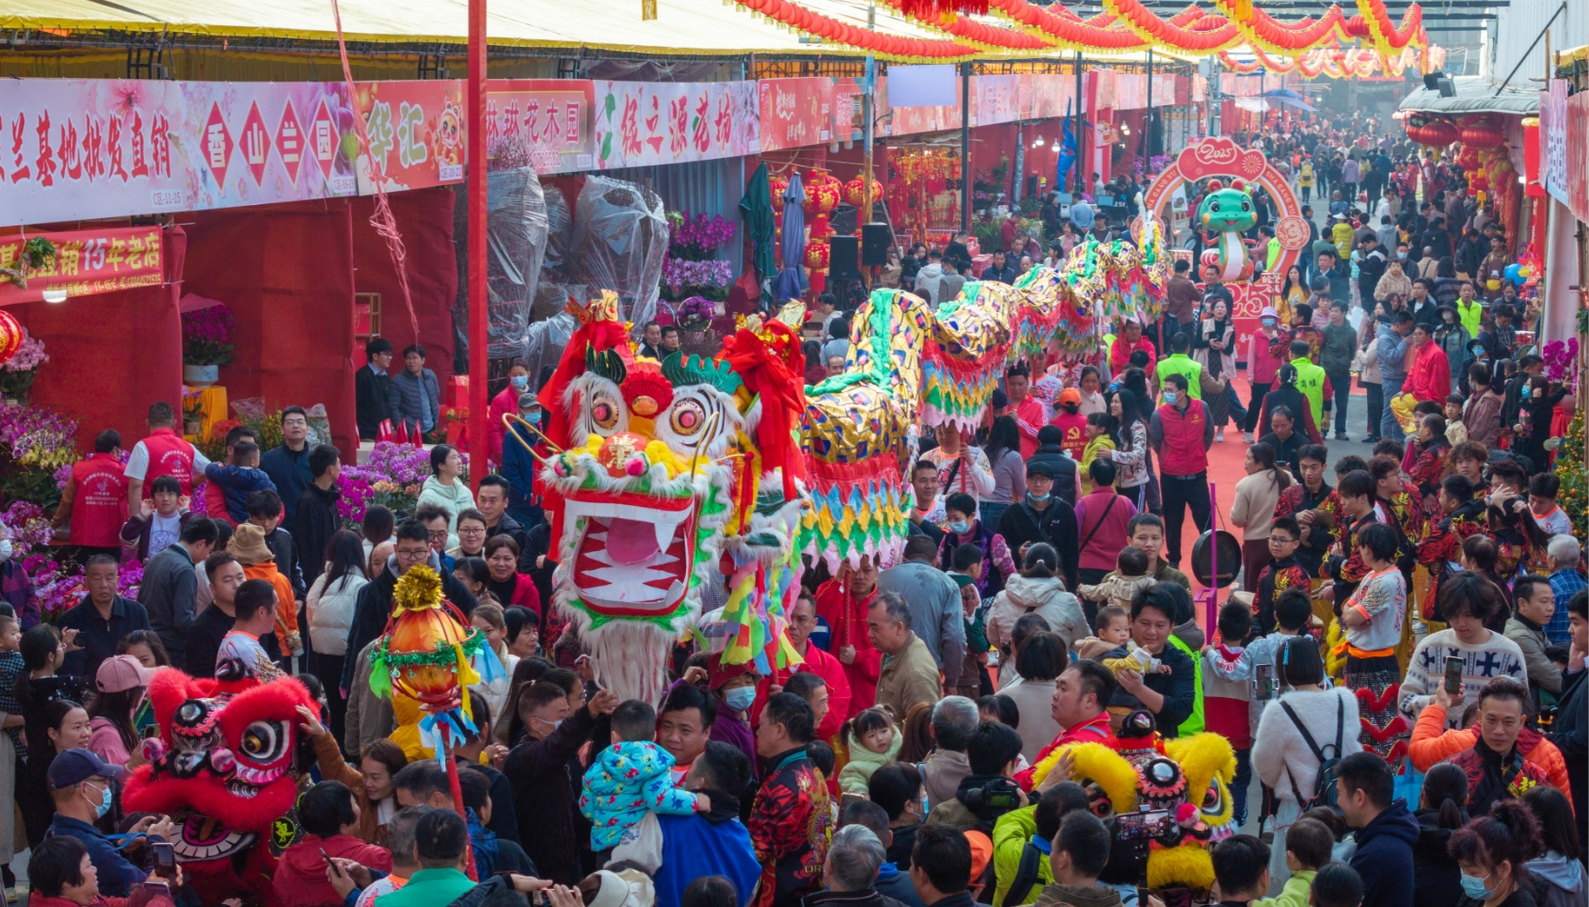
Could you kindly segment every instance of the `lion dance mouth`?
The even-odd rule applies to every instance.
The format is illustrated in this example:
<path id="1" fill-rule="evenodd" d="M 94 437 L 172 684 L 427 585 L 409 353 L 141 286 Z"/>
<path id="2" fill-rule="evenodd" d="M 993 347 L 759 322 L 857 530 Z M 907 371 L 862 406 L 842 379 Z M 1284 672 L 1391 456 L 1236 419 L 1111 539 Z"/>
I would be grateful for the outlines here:
<path id="1" fill-rule="evenodd" d="M 694 530 L 698 517 L 698 503 L 694 496 L 668 499 L 628 493 L 610 494 L 579 492 L 568 499 L 564 513 L 575 527 L 583 527 L 574 550 L 572 583 L 587 608 L 606 617 L 660 617 L 673 612 L 688 590 L 695 560 Z"/>

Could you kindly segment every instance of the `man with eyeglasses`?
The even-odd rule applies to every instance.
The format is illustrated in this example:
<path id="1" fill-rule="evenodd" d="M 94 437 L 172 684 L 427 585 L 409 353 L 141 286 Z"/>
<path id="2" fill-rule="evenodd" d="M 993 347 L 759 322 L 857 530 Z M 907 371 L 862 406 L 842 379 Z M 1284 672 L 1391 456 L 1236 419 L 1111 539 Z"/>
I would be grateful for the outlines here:
<path id="1" fill-rule="evenodd" d="M 429 545 L 439 562 L 441 572 L 450 574 L 456 562 L 455 558 L 447 553 L 450 516 L 444 508 L 433 504 L 428 504 L 417 508 L 414 518 L 426 528 Z"/>
<path id="2" fill-rule="evenodd" d="M 282 500 L 285 511 L 282 527 L 290 533 L 296 534 L 297 528 L 295 516 L 297 503 L 315 477 L 310 463 L 309 422 L 306 411 L 301 406 L 289 406 L 282 411 L 280 416 L 283 441 L 281 445 L 261 455 L 259 466 L 270 478 Z M 318 561 L 323 552 L 309 552 Z"/>

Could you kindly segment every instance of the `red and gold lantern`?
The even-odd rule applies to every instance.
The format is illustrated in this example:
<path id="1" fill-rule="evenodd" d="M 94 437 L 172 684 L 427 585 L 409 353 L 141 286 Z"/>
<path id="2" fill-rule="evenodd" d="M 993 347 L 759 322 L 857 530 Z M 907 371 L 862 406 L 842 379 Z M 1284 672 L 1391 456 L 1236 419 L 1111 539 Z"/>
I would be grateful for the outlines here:
<path id="1" fill-rule="evenodd" d="M 844 184 L 844 202 L 858 208 L 862 207 L 865 202 L 863 195 L 865 184 L 862 177 L 858 176 Z M 882 184 L 874 178 L 871 182 L 871 197 L 874 201 L 882 197 Z"/>
<path id="2" fill-rule="evenodd" d="M 23 329 L 18 320 L 5 309 L 0 309 L 0 364 L 7 362 L 16 355 L 24 341 L 24 334 Z"/>
<path id="3" fill-rule="evenodd" d="M 1465 121 L 1460 132 L 1460 139 L 1464 144 L 1477 149 L 1497 148 L 1505 144 L 1505 135 L 1501 127 L 1494 119 L 1487 117 L 1472 117 Z"/>

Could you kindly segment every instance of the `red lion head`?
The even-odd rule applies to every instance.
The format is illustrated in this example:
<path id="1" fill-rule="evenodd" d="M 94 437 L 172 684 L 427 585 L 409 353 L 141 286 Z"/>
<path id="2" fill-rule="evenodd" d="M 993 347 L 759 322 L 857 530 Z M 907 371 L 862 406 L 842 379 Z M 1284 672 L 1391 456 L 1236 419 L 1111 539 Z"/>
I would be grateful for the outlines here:
<path id="1" fill-rule="evenodd" d="M 148 691 L 161 735 L 144 743 L 150 762 L 134 771 L 127 783 L 123 799 L 131 810 L 169 814 L 184 821 L 174 850 L 186 865 L 226 859 L 254 846 L 278 818 L 290 813 L 296 798 L 296 783 L 291 774 L 299 706 L 317 707 L 302 683 L 291 678 L 245 687 L 192 678 L 173 668 L 162 668 L 151 680 Z"/>

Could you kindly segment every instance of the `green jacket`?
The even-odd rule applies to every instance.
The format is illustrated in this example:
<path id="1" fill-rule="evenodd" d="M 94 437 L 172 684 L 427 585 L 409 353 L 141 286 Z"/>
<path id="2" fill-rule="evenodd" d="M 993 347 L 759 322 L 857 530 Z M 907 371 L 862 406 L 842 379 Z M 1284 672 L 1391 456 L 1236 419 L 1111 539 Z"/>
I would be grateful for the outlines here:
<path id="1" fill-rule="evenodd" d="M 1174 353 L 1157 364 L 1157 373 L 1161 388 L 1165 382 L 1166 376 L 1173 374 L 1183 375 L 1188 383 L 1190 398 L 1198 400 L 1203 400 L 1200 382 L 1203 366 L 1183 353 Z"/>
<path id="2" fill-rule="evenodd" d="M 1459 297 L 1452 304 L 1457 312 L 1462 325 L 1467 329 L 1470 337 L 1477 337 L 1481 329 L 1481 321 L 1485 310 L 1479 299 L 1475 298 L 1470 305 L 1465 305 Z"/>
<path id="3" fill-rule="evenodd" d="M 1322 416 L 1324 385 L 1327 377 L 1324 369 L 1312 363 L 1306 356 L 1291 360 L 1290 364 L 1296 368 L 1298 377 L 1295 387 L 1308 398 L 1315 425 L 1319 426 L 1322 434 L 1324 424 Z"/>
<path id="4" fill-rule="evenodd" d="M 1204 693 L 1202 681 L 1202 659 L 1200 653 L 1189 646 L 1177 636 L 1172 633 L 1169 637 L 1169 642 L 1186 654 L 1193 662 L 1195 674 L 1195 695 L 1192 713 L 1178 728 L 1178 737 L 1183 738 L 1202 732 L 1205 728 L 1205 720 Z"/>
<path id="5" fill-rule="evenodd" d="M 1280 895 L 1274 898 L 1264 898 L 1253 901 L 1251 907 L 1308 907 L 1311 886 L 1316 873 L 1313 869 L 1295 872 L 1287 881 Z"/>
<path id="6" fill-rule="evenodd" d="M 1007 893 L 1017 874 L 1021 858 L 1030 839 L 1036 834 L 1035 805 L 1012 811 L 999 818 L 994 826 L 992 840 L 994 850 L 993 859 L 995 868 L 996 888 L 993 904 L 1002 907 Z M 1021 903 L 1030 904 L 1035 902 L 1044 886 L 1052 882 L 1052 868 L 1046 854 L 1039 862 L 1037 879 Z"/>
<path id="7" fill-rule="evenodd" d="M 455 869 L 422 869 L 411 877 L 404 887 L 376 899 L 377 907 L 433 907 L 450 903 L 477 885 L 464 873 Z"/>

